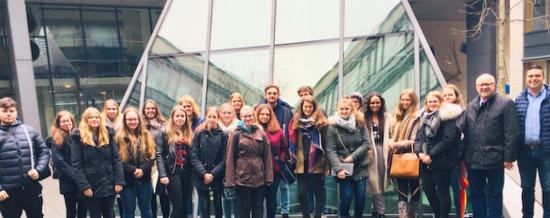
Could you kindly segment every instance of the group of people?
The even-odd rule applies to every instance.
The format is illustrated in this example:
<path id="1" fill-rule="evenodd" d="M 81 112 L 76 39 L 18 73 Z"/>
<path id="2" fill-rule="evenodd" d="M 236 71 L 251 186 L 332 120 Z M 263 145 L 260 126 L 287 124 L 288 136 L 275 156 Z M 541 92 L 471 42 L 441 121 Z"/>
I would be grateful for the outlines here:
<path id="1" fill-rule="evenodd" d="M 67 111 L 58 112 L 51 129 L 51 135 L 43 141 L 33 128 L 22 124 L 17 117 L 16 102 L 10 98 L 0 98 L 0 209 L 5 218 L 20 217 L 23 209 L 29 217 L 42 217 L 41 185 L 38 181 L 50 175 L 48 164 L 50 156 L 59 175 L 60 192 L 64 195 L 67 217 L 114 217 L 115 198 L 120 197 L 119 208 L 122 217 L 133 217 L 138 207 L 142 217 L 157 217 L 157 197 L 164 217 L 186 217 L 191 207 L 192 186 L 196 188 L 199 199 L 197 203 L 201 217 L 210 217 L 212 198 L 215 217 L 263 217 L 265 200 L 267 217 L 275 218 L 278 203 L 276 197 L 280 191 L 282 215 L 288 217 L 288 180 L 280 172 L 291 165 L 297 184 L 297 196 L 303 217 L 319 217 L 326 212 L 326 193 L 325 180 L 331 173 L 338 186 L 340 198 L 338 210 L 339 217 L 350 217 L 350 207 L 354 201 L 354 217 L 363 217 L 366 194 L 372 195 L 372 217 L 386 217 L 384 194 L 392 179 L 396 180 L 399 217 L 416 217 L 420 196 L 420 184 L 436 217 L 448 217 L 452 205 L 450 186 L 454 191 L 456 216 L 460 218 L 460 180 L 465 166 L 470 187 L 470 196 L 474 217 L 502 217 L 502 192 L 504 181 L 504 169 L 512 169 L 517 158 L 522 182 L 523 217 L 533 217 L 535 175 L 538 169 L 543 190 L 544 217 L 550 217 L 550 188 L 547 153 L 550 149 L 550 131 L 544 131 L 550 124 L 550 88 L 545 83 L 542 67 L 534 65 L 526 73 L 527 88 L 513 101 L 495 93 L 496 83 L 493 76 L 484 73 L 476 79 L 476 86 L 479 96 L 466 105 L 458 88 L 452 84 L 426 94 L 423 107 L 419 108 L 419 96 L 411 89 L 402 90 L 393 116 L 387 112 L 385 98 L 378 92 L 368 93 L 364 99 L 357 91 L 338 100 L 335 113 L 329 116 L 318 104 L 311 87 L 303 86 L 297 92 L 301 100 L 295 110 L 280 98 L 279 87 L 270 83 L 264 90 L 264 101 L 255 106 L 246 105 L 243 97 L 238 93 L 232 94 L 227 102 L 217 107 L 208 107 L 201 118 L 199 109 L 192 97 L 184 95 L 172 110 L 168 119 L 164 118 L 158 105 L 151 99 L 144 102 L 142 112 L 130 107 L 122 110 L 114 100 L 106 101 L 102 112 L 92 107 L 86 109 L 78 126 L 72 114 Z M 420 161 L 419 178 L 391 178 L 389 172 L 392 154 L 415 152 Z"/>

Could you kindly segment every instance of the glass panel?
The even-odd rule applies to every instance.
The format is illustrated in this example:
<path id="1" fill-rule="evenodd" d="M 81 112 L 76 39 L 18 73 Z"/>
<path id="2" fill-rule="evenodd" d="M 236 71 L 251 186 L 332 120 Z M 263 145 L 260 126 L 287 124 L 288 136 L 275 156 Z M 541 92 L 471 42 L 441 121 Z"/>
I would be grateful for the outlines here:
<path id="1" fill-rule="evenodd" d="M 260 103 L 263 99 L 263 89 L 268 82 L 269 68 L 269 48 L 259 49 L 243 51 L 238 51 L 226 53 L 211 53 L 210 58 L 210 63 L 208 81 L 208 85 L 207 106 L 219 106 L 221 103 L 228 102 L 229 96 L 234 92 L 239 92 L 243 97 L 247 105 L 254 105 Z"/>
<path id="2" fill-rule="evenodd" d="M 40 121 L 41 134 L 46 135 L 44 136 L 50 135 L 48 131 L 52 124 L 56 114 L 53 103 L 52 92 L 50 88 L 49 79 L 49 74 L 42 74 L 40 75 L 36 75 L 35 78 L 36 91 L 37 97 L 38 113 Z"/>
<path id="3" fill-rule="evenodd" d="M 420 94 L 419 92 L 420 103 L 423 104 L 425 97 L 425 96 L 429 91 L 436 90 L 441 90 L 442 86 L 439 82 L 435 73 L 435 71 L 429 62 L 426 55 L 425 50 L 423 50 L 421 46 L 420 49 Z M 428 49 L 428 51 L 430 51 L 431 52 L 432 51 Z"/>
<path id="4" fill-rule="evenodd" d="M 102 107 L 105 101 L 109 99 L 113 99 L 118 102 L 121 101 L 131 79 L 130 77 L 122 75 L 119 76 L 110 74 L 95 74 L 83 76 L 79 79 L 77 79 L 77 84 L 78 90 L 81 90 L 79 94 L 80 99 L 85 107 L 80 108 L 93 107 Z"/>
<path id="5" fill-rule="evenodd" d="M 400 3 L 400 0 L 387 0 L 382 4 L 377 0 L 345 0 L 345 7 L 344 30 L 344 37 L 357 36 L 364 36 L 379 33 L 378 28 L 381 23 L 386 23 L 391 21 L 404 15 L 404 10 Z M 411 25 L 408 29 L 412 29 Z M 399 27 L 395 29 L 403 29 Z M 367 22 L 361 22 L 363 21 L 369 21 Z"/>
<path id="6" fill-rule="evenodd" d="M 138 75 L 136 82 L 133 87 L 129 87 L 127 88 L 131 90 L 131 93 L 125 107 L 129 107 L 129 106 L 139 109 L 140 105 L 140 94 L 143 75 L 142 76 L 143 70 L 140 69 L 140 70 L 135 73 Z"/>
<path id="7" fill-rule="evenodd" d="M 271 1 L 226 0 L 216 0 L 213 8 L 211 50 L 240 47 L 247 47 L 269 45 L 271 32 Z"/>
<path id="8" fill-rule="evenodd" d="M 414 47 L 413 43 L 414 37 L 412 33 L 396 34 L 357 39 L 345 43 L 346 50 L 344 54 L 344 94 L 348 94 L 354 91 L 358 91 L 364 95 L 372 91 L 380 92 L 384 96 L 398 96 L 401 91 L 407 88 L 414 88 Z M 393 111 L 397 103 L 398 98 L 388 98 L 386 101 L 388 111 Z"/>
<path id="9" fill-rule="evenodd" d="M 154 29 L 157 24 L 158 21 L 161 13 L 162 13 L 162 9 L 152 9 L 150 10 L 151 14 L 151 31 L 152 33 Z"/>
<path id="10" fill-rule="evenodd" d="M 5 2 L 0 0 L 0 93 L 4 96 L 14 96 L 14 90 L 12 86 L 11 78 L 10 61 L 10 53 L 8 49 L 9 42 L 7 34 L 7 27 L 8 29 L 7 20 L 7 16 L 5 8 Z"/>
<path id="11" fill-rule="evenodd" d="M 532 20 L 533 18 L 532 25 L 532 31 L 543 30 L 547 29 L 547 27 L 548 15 L 547 17 L 548 11 L 547 13 L 548 8 L 546 4 L 546 0 L 536 0 L 538 1 L 534 1 L 531 3 L 525 3 L 528 4 L 532 4 Z"/>
<path id="12" fill-rule="evenodd" d="M 86 48 L 86 55 L 87 59 L 86 66 L 86 70 L 90 72 L 112 72 L 121 71 L 120 66 L 120 62 L 121 54 L 119 40 L 117 30 L 117 25 L 114 10 L 102 8 L 83 8 L 82 14 L 83 20 L 85 38 Z"/>
<path id="13" fill-rule="evenodd" d="M 283 100 L 292 105 L 299 106 L 299 98 L 297 91 L 302 85 L 308 85 L 313 88 L 317 101 L 322 102 L 321 107 L 328 111 L 333 111 L 336 101 L 332 98 L 330 93 L 337 93 L 338 85 L 338 79 L 339 45 L 338 41 L 331 41 L 331 42 L 316 44 L 285 46 L 280 46 L 275 48 L 274 68 L 274 83 L 278 85 L 281 91 L 280 96 Z"/>
<path id="14" fill-rule="evenodd" d="M 275 44 L 280 44 L 296 42 L 317 40 L 326 39 L 335 39 L 339 37 L 339 1 L 327 0 L 309 1 L 277 0 Z"/>
<path id="15" fill-rule="evenodd" d="M 149 18 L 149 9 L 118 9 L 118 26 L 120 35 L 120 39 L 122 47 L 122 56 L 123 62 L 122 67 L 122 71 L 132 71 L 136 68 L 140 58 L 150 37 L 151 33 Z"/>
<path id="16" fill-rule="evenodd" d="M 165 116 L 168 117 L 171 110 L 178 102 L 180 97 L 184 95 L 188 95 L 192 96 L 198 105 L 201 105 L 202 99 L 203 70 L 204 68 L 204 57 L 200 54 L 195 55 L 191 55 L 172 57 L 160 57 L 150 58 L 148 63 L 146 88 L 145 93 L 145 99 L 151 98 L 156 101 Z M 134 97 L 138 99 L 140 97 Z"/>
<path id="17" fill-rule="evenodd" d="M 179 0 L 177 1 L 172 1 L 171 7 L 164 10 L 169 10 L 162 24 L 161 28 L 150 52 L 150 54 L 169 54 L 186 52 L 185 53 L 204 51 L 206 46 L 206 40 L 208 16 L 208 1 Z"/>
<path id="18" fill-rule="evenodd" d="M 44 8 L 44 23 L 47 29 L 41 29 L 47 34 L 49 49 L 50 61 L 52 64 L 52 72 L 56 72 L 58 70 L 53 69 L 53 66 L 65 66 L 65 61 L 71 64 L 76 72 L 81 72 L 85 71 L 85 58 L 84 54 L 82 30 L 80 19 L 80 14 L 77 7 L 56 7 L 54 8 Z M 63 55 L 61 56 L 56 56 L 55 54 Z"/>

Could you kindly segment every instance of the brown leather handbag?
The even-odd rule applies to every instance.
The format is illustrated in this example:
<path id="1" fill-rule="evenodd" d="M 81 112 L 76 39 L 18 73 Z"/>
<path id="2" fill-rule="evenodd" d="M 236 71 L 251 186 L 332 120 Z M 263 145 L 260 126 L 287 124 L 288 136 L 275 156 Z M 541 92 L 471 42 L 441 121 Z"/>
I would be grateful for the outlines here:
<path id="1" fill-rule="evenodd" d="M 412 152 L 400 153 L 393 152 L 391 159 L 390 172 L 390 176 L 394 178 L 399 178 L 416 179 L 420 177 L 420 160 L 414 151 L 414 146 L 412 143 L 411 146 Z"/>

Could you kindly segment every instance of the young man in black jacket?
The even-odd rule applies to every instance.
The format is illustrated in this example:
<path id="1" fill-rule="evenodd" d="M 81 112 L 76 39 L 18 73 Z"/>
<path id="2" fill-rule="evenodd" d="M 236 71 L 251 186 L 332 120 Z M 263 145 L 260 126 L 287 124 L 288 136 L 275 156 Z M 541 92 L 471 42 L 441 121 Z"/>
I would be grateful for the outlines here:
<path id="1" fill-rule="evenodd" d="M 17 115 L 16 102 L 12 98 L 6 97 L 0 99 L 0 163 L 1 172 L 0 177 L 0 210 L 4 218 L 16 218 L 20 217 L 24 209 L 28 218 L 39 218 L 43 217 L 42 210 L 42 187 L 38 181 L 47 177 L 51 174 L 48 164 L 50 159 L 49 150 L 36 130 L 29 126 L 22 124 Z"/>

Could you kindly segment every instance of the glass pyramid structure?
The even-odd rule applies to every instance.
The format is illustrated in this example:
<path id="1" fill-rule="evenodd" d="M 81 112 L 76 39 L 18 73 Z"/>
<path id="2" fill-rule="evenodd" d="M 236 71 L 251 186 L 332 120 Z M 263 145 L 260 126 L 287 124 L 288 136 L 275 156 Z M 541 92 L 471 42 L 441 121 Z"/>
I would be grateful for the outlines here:
<path id="1" fill-rule="evenodd" d="M 407 0 L 328 0 L 306 1 L 284 0 L 210 0 L 206 1 L 184 0 L 168 0 L 122 101 L 122 107 L 131 106 L 141 109 L 143 101 L 154 98 L 166 117 L 182 95 L 189 95 L 195 98 L 202 111 L 209 106 L 217 106 L 228 101 L 229 96 L 234 92 L 240 92 L 249 106 L 262 102 L 265 85 L 273 83 L 280 87 L 281 99 L 294 106 L 299 103 L 298 88 L 305 85 L 313 87 L 317 101 L 330 114 L 334 114 L 337 99 L 356 90 L 364 95 L 372 91 L 381 92 L 386 101 L 388 111 L 393 111 L 397 104 L 400 92 L 407 88 L 415 88 L 422 101 L 428 91 L 440 89 L 446 82 Z M 327 179 L 327 203 L 329 212 L 335 212 L 338 207 L 336 185 L 332 179 Z M 388 191 L 386 203 L 387 214 L 397 213 L 397 194 Z M 299 213 L 298 197 L 291 197 L 291 213 Z M 370 213 L 370 205 L 364 213 Z"/>

